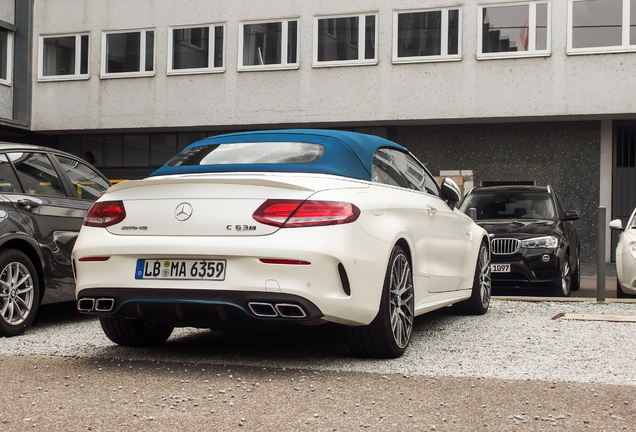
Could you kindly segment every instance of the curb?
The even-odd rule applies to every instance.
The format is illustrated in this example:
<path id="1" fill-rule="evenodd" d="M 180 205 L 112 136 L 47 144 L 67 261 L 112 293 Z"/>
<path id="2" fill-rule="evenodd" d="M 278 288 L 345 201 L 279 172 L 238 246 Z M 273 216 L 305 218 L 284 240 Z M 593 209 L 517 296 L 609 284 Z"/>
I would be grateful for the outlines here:
<path id="1" fill-rule="evenodd" d="M 538 302 L 584 302 L 607 303 L 636 303 L 636 298 L 627 298 L 623 299 L 611 298 L 606 298 L 604 302 L 597 302 L 596 298 L 578 297 L 540 297 L 518 296 L 493 296 L 490 298 L 494 300 L 513 301 Z"/>

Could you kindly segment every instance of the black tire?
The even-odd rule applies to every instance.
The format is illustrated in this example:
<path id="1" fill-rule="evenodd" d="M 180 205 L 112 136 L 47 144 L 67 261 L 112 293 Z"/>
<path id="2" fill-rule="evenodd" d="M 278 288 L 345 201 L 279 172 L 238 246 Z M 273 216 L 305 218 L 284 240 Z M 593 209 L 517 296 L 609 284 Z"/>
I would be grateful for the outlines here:
<path id="1" fill-rule="evenodd" d="M 580 250 L 577 250 L 576 263 L 576 268 L 573 273 L 572 271 L 571 284 L 571 291 L 579 291 L 580 287 L 580 280 L 581 276 L 580 267 Z"/>
<path id="2" fill-rule="evenodd" d="M 28 257 L 22 252 L 15 249 L 0 249 L 0 334 L 7 337 L 14 336 L 24 333 L 31 325 L 36 315 L 40 299 L 39 280 L 34 266 Z"/>
<path id="3" fill-rule="evenodd" d="M 134 347 L 148 347 L 161 345 L 169 338 L 174 328 L 172 327 L 149 323 L 141 319 L 131 319 L 119 317 L 100 317 L 100 323 L 105 334 L 112 341 L 120 345 Z"/>
<path id="4" fill-rule="evenodd" d="M 401 356 L 408 346 L 412 332 L 414 317 L 414 296 L 412 271 L 409 258 L 400 246 L 395 246 L 390 257 L 384 281 L 379 310 L 378 314 L 370 324 L 365 326 L 346 327 L 345 336 L 346 341 L 351 351 L 355 356 L 367 358 L 396 358 Z"/>
<path id="5" fill-rule="evenodd" d="M 555 296 L 564 297 L 568 297 L 571 295 L 572 287 L 572 276 L 570 264 L 568 254 L 564 258 L 560 271 L 560 275 L 556 280 L 553 287 L 553 292 Z"/>
<path id="6" fill-rule="evenodd" d="M 491 297 L 492 282 L 491 278 L 490 257 L 490 252 L 485 241 L 482 241 L 480 247 L 476 265 L 471 296 L 470 298 L 459 303 L 453 304 L 454 311 L 461 314 L 472 315 L 481 315 L 486 313 L 489 308 Z"/>

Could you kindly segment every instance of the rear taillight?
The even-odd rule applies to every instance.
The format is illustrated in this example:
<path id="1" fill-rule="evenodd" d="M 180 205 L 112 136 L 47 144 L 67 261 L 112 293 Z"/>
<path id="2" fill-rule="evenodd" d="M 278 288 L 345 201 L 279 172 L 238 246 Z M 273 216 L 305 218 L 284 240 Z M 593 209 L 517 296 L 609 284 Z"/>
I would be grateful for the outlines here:
<path id="1" fill-rule="evenodd" d="M 124 220 L 126 216 L 124 205 L 122 201 L 104 201 L 95 203 L 89 210 L 84 219 L 83 225 L 93 227 L 99 227 L 104 228 L 118 223 Z"/>
<path id="2" fill-rule="evenodd" d="M 342 224 L 354 222 L 360 216 L 360 209 L 351 203 L 329 201 L 275 200 L 267 200 L 254 212 L 253 219 L 263 224 L 286 228 L 299 227 L 320 226 Z"/>

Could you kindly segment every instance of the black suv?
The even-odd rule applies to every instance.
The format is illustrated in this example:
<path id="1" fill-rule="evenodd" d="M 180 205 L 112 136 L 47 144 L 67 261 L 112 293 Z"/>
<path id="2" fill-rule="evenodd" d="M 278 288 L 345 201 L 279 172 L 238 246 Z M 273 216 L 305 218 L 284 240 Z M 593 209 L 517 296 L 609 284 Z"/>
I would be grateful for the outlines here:
<path id="1" fill-rule="evenodd" d="M 0 142 L 0 335 L 11 336 L 23 333 L 32 322 L 40 304 L 74 300 L 74 280 L 71 262 L 71 252 L 85 215 L 92 204 L 110 186 L 110 182 L 100 173 L 84 161 L 65 152 L 38 146 Z"/>
<path id="2" fill-rule="evenodd" d="M 476 209 L 476 222 L 488 232 L 491 239 L 491 274 L 493 286 L 506 287 L 530 287 L 551 288 L 556 295 L 566 296 L 580 288 L 580 248 L 579 237 L 573 222 L 579 219 L 579 213 L 575 210 L 566 210 L 558 196 L 551 187 L 527 186 L 495 186 L 474 188 L 466 195 L 459 206 L 460 210 L 470 215 L 470 208 Z"/>

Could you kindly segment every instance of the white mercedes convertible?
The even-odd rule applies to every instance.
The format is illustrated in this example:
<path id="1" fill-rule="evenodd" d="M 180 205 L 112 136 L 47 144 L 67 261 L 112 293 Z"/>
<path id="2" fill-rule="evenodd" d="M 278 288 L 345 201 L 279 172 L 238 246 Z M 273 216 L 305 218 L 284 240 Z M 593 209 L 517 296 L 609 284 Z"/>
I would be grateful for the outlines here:
<path id="1" fill-rule="evenodd" d="M 276 130 L 212 136 L 189 146 L 146 179 L 122 182 L 110 188 L 88 212 L 73 251 L 77 304 L 80 312 L 99 316 L 103 330 L 114 343 L 129 346 L 150 346 L 166 342 L 174 327 L 216 328 L 249 323 L 294 323 L 303 324 L 334 323 L 344 326 L 346 342 L 355 356 L 390 358 L 401 356 L 409 344 L 415 316 L 450 305 L 463 314 L 484 315 L 490 304 L 490 246 L 487 233 L 455 207 L 461 196 L 458 186 L 448 178 L 439 185 L 424 166 L 402 146 L 383 138 L 350 132 L 319 130 Z"/>

